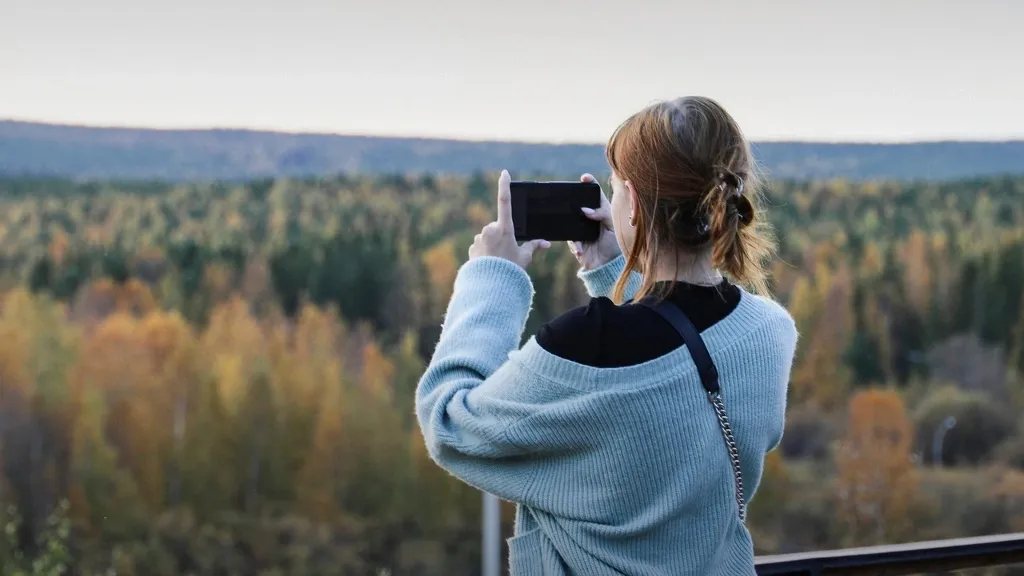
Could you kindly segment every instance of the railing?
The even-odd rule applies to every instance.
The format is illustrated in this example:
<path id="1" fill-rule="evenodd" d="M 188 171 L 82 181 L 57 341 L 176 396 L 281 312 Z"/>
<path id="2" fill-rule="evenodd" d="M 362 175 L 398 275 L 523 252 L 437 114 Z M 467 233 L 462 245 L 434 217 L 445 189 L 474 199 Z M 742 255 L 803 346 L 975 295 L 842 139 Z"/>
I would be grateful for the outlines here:
<path id="1" fill-rule="evenodd" d="M 994 536 L 922 542 L 901 545 L 879 546 L 828 551 L 758 557 L 756 564 L 758 576 L 819 576 L 834 575 L 855 576 L 864 575 L 883 576 L 908 575 L 961 569 L 1000 566 L 1024 562 L 1024 532 Z"/>

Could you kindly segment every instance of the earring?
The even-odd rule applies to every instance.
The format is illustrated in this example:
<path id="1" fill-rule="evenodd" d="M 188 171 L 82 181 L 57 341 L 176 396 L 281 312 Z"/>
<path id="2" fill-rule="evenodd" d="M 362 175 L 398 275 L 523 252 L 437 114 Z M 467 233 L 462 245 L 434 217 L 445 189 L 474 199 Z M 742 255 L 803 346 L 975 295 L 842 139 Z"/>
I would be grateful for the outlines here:
<path id="1" fill-rule="evenodd" d="M 634 216 L 632 213 L 629 218 L 629 223 L 631 227 L 635 227 L 635 223 Z"/>

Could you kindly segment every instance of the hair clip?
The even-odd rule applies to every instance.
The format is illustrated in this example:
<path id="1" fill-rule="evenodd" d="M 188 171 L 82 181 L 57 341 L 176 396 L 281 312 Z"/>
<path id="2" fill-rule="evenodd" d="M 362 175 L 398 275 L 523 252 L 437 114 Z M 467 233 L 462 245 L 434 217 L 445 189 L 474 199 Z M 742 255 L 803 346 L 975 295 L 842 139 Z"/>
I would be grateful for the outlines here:
<path id="1" fill-rule="evenodd" d="M 727 173 L 721 171 L 718 175 L 718 183 L 716 187 L 721 193 L 725 193 L 729 184 L 733 184 L 736 190 L 735 196 L 738 197 L 742 196 L 744 188 L 744 183 L 741 177 L 731 172 Z"/>

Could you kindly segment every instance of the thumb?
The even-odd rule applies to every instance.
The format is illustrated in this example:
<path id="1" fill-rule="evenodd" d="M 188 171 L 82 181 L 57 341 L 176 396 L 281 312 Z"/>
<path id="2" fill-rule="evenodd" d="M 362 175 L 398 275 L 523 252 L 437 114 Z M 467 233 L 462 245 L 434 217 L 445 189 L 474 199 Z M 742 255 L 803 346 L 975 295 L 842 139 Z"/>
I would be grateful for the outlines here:
<path id="1" fill-rule="evenodd" d="M 527 256 L 532 256 L 537 250 L 549 248 L 551 244 L 546 240 L 537 239 L 539 240 L 532 240 L 524 243 L 520 248 L 522 253 Z"/>

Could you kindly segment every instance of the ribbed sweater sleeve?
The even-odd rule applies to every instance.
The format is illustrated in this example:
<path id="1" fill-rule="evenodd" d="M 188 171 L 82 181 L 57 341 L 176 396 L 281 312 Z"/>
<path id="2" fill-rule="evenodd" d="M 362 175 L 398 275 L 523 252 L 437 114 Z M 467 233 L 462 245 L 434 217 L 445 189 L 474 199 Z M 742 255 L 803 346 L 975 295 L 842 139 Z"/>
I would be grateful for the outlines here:
<path id="1" fill-rule="evenodd" d="M 531 464 L 518 456 L 543 452 L 543 446 L 522 446 L 509 440 L 507 429 L 513 424 L 531 415 L 542 406 L 530 400 L 527 388 L 533 378 L 524 375 L 523 364 L 508 361 L 510 353 L 518 346 L 532 302 L 533 286 L 526 272 L 512 262 L 500 258 L 483 257 L 469 261 L 459 270 L 437 347 L 416 389 L 416 413 L 430 457 L 442 467 L 469 484 L 504 498 L 517 501 L 521 499 Z"/>
<path id="2" fill-rule="evenodd" d="M 625 257 L 620 255 L 602 266 L 591 270 L 580 269 L 577 275 L 583 282 L 588 294 L 592 297 L 611 297 L 616 283 L 625 266 Z M 623 300 L 627 301 L 631 300 L 640 288 L 642 281 L 642 276 L 635 271 L 630 273 Z"/>

